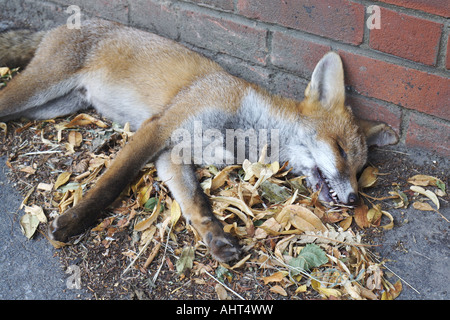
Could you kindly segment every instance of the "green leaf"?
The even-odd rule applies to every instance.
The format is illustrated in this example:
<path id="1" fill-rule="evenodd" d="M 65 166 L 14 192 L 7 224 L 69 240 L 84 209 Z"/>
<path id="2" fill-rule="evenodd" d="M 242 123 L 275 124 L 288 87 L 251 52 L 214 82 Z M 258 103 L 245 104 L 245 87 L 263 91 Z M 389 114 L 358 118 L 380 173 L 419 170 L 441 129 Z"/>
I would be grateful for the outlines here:
<path id="1" fill-rule="evenodd" d="M 307 187 L 304 186 L 302 177 L 298 177 L 291 179 L 287 182 L 289 183 L 293 190 L 297 189 L 299 193 L 304 194 L 308 194 L 309 192 L 307 188 Z"/>
<path id="2" fill-rule="evenodd" d="M 187 270 L 191 269 L 193 266 L 193 262 L 194 258 L 195 248 L 191 246 L 187 246 L 183 248 L 180 258 L 177 260 L 176 265 L 177 273 L 180 274 L 184 273 Z"/>
<path id="3" fill-rule="evenodd" d="M 446 192 L 446 188 L 444 183 L 439 179 L 437 179 L 436 182 L 436 186 L 444 192 Z"/>
<path id="4" fill-rule="evenodd" d="M 145 211 L 152 212 L 157 205 L 158 203 L 158 197 L 151 197 L 144 205 L 144 207 Z M 161 202 L 160 213 L 164 211 L 165 207 L 164 201 Z"/>
<path id="5" fill-rule="evenodd" d="M 324 251 L 318 246 L 314 244 L 307 244 L 300 252 L 298 256 L 290 260 L 288 264 L 295 269 L 291 269 L 291 275 L 295 276 L 302 271 L 308 271 L 313 268 L 318 267 L 328 262 L 328 259 Z"/>
<path id="6" fill-rule="evenodd" d="M 215 269 L 216 276 L 220 282 L 224 283 L 226 277 L 229 281 L 231 281 L 233 276 L 231 272 L 226 268 L 220 265 Z"/>
<path id="7" fill-rule="evenodd" d="M 157 205 L 158 199 L 157 197 L 152 197 L 150 198 L 149 198 L 147 202 L 144 204 L 144 208 L 149 211 L 153 211 L 154 207 Z"/>
<path id="8" fill-rule="evenodd" d="M 267 181 L 265 181 L 261 183 L 259 188 L 261 192 L 261 195 L 271 203 L 274 204 L 283 202 L 291 196 L 291 194 L 287 188 L 276 184 L 266 180 Z"/>

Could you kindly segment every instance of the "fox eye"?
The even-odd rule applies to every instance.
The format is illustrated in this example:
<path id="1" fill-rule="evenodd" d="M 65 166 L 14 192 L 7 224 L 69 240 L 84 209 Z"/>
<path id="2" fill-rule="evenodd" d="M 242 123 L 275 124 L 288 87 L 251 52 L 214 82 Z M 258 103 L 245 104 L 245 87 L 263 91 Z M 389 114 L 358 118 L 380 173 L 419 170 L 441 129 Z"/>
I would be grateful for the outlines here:
<path id="1" fill-rule="evenodd" d="M 347 155 L 346 153 L 340 144 L 339 143 L 337 144 L 338 148 L 340 154 L 343 159 L 347 159 Z"/>

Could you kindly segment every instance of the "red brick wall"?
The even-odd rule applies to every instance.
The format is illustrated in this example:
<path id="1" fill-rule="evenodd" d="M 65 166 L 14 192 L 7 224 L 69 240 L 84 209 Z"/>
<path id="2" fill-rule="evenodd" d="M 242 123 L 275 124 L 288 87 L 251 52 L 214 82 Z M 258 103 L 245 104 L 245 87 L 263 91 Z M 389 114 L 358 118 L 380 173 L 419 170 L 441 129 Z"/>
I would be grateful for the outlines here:
<path id="1" fill-rule="evenodd" d="M 449 29 L 450 5 L 448 0 L 243 0 L 59 0 L 48 1 L 15 0 L 24 9 L 41 5 L 46 8 L 39 21 L 53 18 L 48 12 L 54 10 L 59 20 L 68 15 L 62 10 L 68 5 L 79 5 L 86 16 L 98 16 L 143 28 L 177 40 L 217 61 L 232 73 L 263 86 L 273 92 L 300 99 L 316 63 L 325 52 L 332 49 L 341 55 L 344 64 L 349 102 L 358 116 L 387 122 L 399 132 L 402 141 L 406 146 L 424 148 L 450 158 L 450 48 Z M 369 30 L 366 23 L 373 13 L 366 11 L 370 5 L 378 5 L 380 14 L 380 29 Z M 11 10 L 20 6 L 9 4 Z"/>

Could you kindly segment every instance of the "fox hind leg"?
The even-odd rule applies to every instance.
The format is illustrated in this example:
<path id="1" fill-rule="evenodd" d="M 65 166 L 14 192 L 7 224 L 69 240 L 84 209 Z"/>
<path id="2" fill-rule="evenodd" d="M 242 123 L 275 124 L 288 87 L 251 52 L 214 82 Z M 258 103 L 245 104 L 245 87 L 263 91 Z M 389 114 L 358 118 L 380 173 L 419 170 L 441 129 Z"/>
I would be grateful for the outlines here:
<path id="1" fill-rule="evenodd" d="M 84 94 L 81 90 L 74 90 L 69 93 L 63 96 L 56 98 L 41 105 L 28 109 L 24 111 L 12 113 L 4 116 L 0 118 L 1 121 L 5 122 L 10 120 L 14 120 L 19 118 L 24 117 L 31 119 L 50 119 L 54 118 L 68 115 L 87 108 L 91 105 L 86 101 Z"/>
<path id="2" fill-rule="evenodd" d="M 9 120 L 13 120 L 21 117 L 36 118 L 53 118 L 73 112 L 80 108 L 81 93 L 76 89 L 78 85 L 78 77 L 74 75 L 66 77 L 62 79 L 52 79 L 49 81 L 40 81 L 38 76 L 33 68 L 24 70 L 24 72 L 13 79 L 4 89 L 0 90 L 0 120 L 4 121 Z"/>
<path id="3" fill-rule="evenodd" d="M 133 178 L 138 175 L 140 168 L 153 158 L 163 147 L 165 138 L 160 136 L 155 136 L 153 133 L 158 131 L 158 122 L 151 119 L 148 119 L 125 146 L 117 155 L 111 165 L 101 177 L 94 186 L 82 199 L 77 205 L 71 208 L 56 218 L 49 226 L 48 234 L 50 239 L 65 242 L 70 237 L 78 234 L 84 231 L 96 221 L 104 209 L 114 202 L 114 201 Z"/>

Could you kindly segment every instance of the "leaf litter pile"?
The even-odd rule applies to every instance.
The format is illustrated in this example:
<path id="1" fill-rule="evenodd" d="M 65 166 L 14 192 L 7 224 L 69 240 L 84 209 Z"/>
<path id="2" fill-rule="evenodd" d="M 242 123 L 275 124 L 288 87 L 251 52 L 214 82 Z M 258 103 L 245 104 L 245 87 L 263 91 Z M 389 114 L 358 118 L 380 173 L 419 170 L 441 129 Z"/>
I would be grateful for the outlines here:
<path id="1" fill-rule="evenodd" d="M 64 265 L 78 265 L 82 272 L 82 285 L 98 299 L 345 299 L 395 299 L 402 291 L 402 281 L 385 268 L 382 259 L 373 253 L 376 246 L 371 244 L 370 236 L 394 227 L 394 218 L 387 210 L 412 206 L 418 210 L 434 212 L 439 218 L 448 221 L 440 212 L 440 200 L 448 199 L 445 182 L 436 177 L 418 174 L 412 176 L 404 183 L 392 183 L 388 195 L 380 196 L 369 195 L 370 191 L 387 173 L 380 173 L 376 167 L 368 166 L 359 177 L 359 184 L 363 201 L 358 207 L 332 206 L 320 202 L 317 194 L 305 187 L 304 177 L 291 176 L 286 164 L 265 164 L 262 158 L 256 163 L 245 162 L 241 165 L 228 166 L 220 170 L 212 166 L 198 168 L 197 173 L 203 189 L 210 197 L 214 213 L 222 222 L 225 230 L 238 238 L 243 247 L 242 259 L 230 265 L 219 263 L 212 259 L 197 233 L 182 217 L 180 208 L 150 162 L 138 175 L 96 226 L 74 239 L 69 246 L 53 242 Z M 92 111 L 52 120 L 0 123 L 1 155 L 7 155 L 7 166 L 11 169 L 9 177 L 24 195 L 20 216 L 20 225 L 25 236 L 30 239 L 46 233 L 48 222 L 78 202 L 94 184 L 132 135 L 126 124 L 123 128 L 102 118 Z M 10 79 L 12 71 L 0 68 L 2 79 Z"/>

